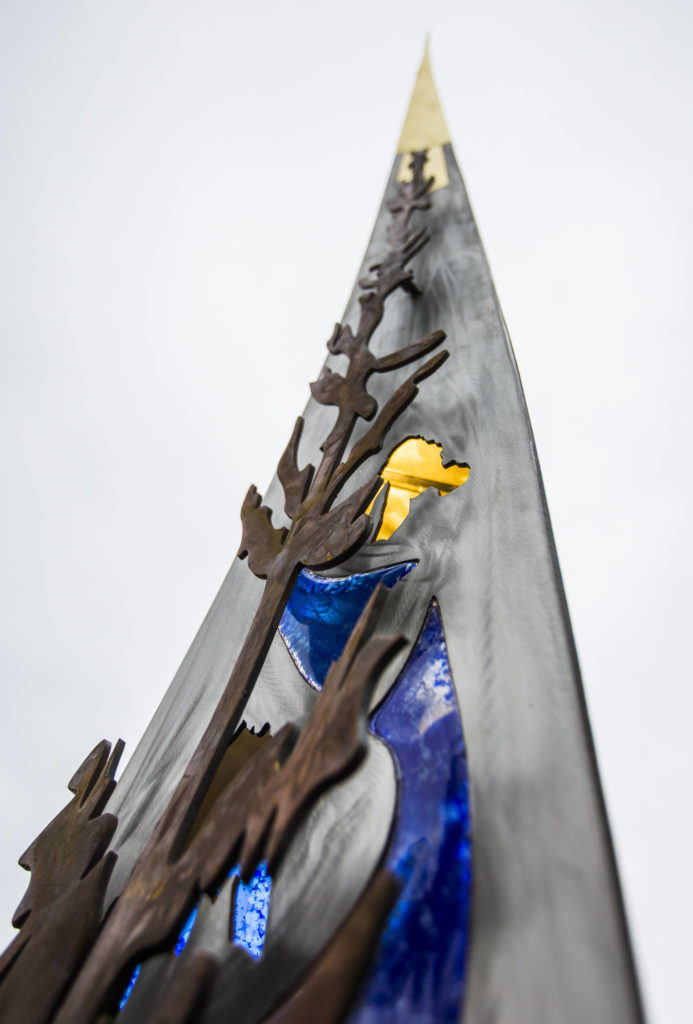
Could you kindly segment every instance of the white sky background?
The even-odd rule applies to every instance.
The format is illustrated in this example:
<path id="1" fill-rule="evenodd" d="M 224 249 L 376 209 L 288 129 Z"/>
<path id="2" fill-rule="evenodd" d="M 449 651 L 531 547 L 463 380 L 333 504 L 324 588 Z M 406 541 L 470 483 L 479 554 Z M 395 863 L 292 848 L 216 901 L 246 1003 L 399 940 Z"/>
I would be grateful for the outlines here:
<path id="1" fill-rule="evenodd" d="M 690 344 L 693 6 L 683 0 L 420 2 L 277 3 L 4 1 L 0 7 L 0 323 L 2 383 L 0 410 L 0 808 L 0 945 L 28 880 L 15 859 L 67 800 L 66 782 L 97 740 L 124 736 L 131 752 L 179 664 L 238 547 L 240 503 L 250 481 L 264 490 L 324 357 L 324 344 L 343 309 L 376 215 L 428 28 L 434 73 L 518 358 L 537 441 L 583 673 L 647 1006 L 653 1024 L 681 1020 L 689 1001 L 690 923 L 693 919 L 689 651 L 691 594 L 690 481 L 692 358 Z"/>

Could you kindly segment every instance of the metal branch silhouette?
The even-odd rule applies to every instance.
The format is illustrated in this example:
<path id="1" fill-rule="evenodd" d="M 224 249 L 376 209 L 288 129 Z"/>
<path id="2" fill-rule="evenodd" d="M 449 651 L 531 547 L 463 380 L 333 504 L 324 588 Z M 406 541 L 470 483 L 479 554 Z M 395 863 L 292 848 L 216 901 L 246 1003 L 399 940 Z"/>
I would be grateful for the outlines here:
<path id="1" fill-rule="evenodd" d="M 114 1010 L 131 966 L 152 954 L 170 948 L 201 891 L 214 893 L 237 859 L 246 879 L 263 858 L 274 869 L 300 821 L 320 792 L 353 769 L 365 753 L 367 700 L 381 670 L 401 644 L 401 637 L 371 638 L 382 594 L 375 592 L 339 660 L 333 665 L 313 715 L 299 736 L 294 726 L 283 728 L 222 791 L 199 829 L 191 837 L 191 828 L 217 768 L 241 722 L 245 705 L 262 667 L 300 569 L 339 564 L 364 541 L 372 524 L 365 511 L 382 482 L 376 473 L 341 501 L 338 497 L 363 461 L 380 450 L 390 426 L 417 394 L 419 383 L 439 368 L 448 354 L 441 350 L 416 369 L 379 409 L 366 387 L 370 374 L 389 372 L 420 359 L 441 344 L 445 333 L 438 330 L 388 355 L 376 357 L 368 347 L 384 313 L 387 298 L 401 287 L 414 297 L 420 293 L 408 264 L 427 242 L 426 230 L 410 231 L 411 213 L 428 208 L 431 179 L 423 179 L 425 152 L 412 157 L 413 180 L 400 184 L 398 198 L 389 205 L 388 250 L 361 281 L 360 314 L 357 331 L 337 323 L 327 346 L 330 352 L 348 357 L 345 375 L 326 370 L 310 388 L 316 401 L 339 409 L 335 423 L 322 445 L 320 466 L 299 468 L 297 455 L 304 420 L 299 418 L 277 469 L 290 526 L 277 528 L 255 487 L 250 487 L 241 509 L 243 532 L 239 555 L 266 584 L 251 626 L 215 711 L 172 797 L 121 894 L 109 912 L 94 945 L 56 1017 L 57 1024 L 91 1024 L 101 1012 Z M 347 453 L 358 417 L 373 423 Z M 26 1024 L 42 1024 L 43 1016 L 26 1017 Z"/>
<path id="2" fill-rule="evenodd" d="M 32 872 L 30 884 L 12 920 L 20 932 L 0 958 L 0 1020 L 5 1024 L 28 1024 L 49 1019 L 72 976 L 96 936 L 102 916 L 105 891 L 116 860 L 116 854 L 106 852 L 117 824 L 116 816 L 101 812 L 115 786 L 114 775 L 125 744 L 120 739 L 111 753 L 109 743 L 103 741 L 94 748 L 71 779 L 68 787 L 75 797 L 49 824 L 21 857 L 19 863 Z"/>

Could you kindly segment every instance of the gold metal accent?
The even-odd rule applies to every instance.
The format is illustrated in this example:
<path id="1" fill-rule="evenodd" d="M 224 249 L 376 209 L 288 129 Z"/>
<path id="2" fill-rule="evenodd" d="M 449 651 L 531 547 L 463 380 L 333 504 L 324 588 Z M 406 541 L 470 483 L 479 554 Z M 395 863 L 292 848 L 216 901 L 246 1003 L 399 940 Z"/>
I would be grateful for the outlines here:
<path id="1" fill-rule="evenodd" d="M 466 482 L 470 471 L 468 466 L 454 462 L 447 466 L 442 463 L 442 446 L 432 441 L 427 441 L 421 438 L 409 438 L 394 450 L 380 474 L 385 487 L 386 481 L 390 485 L 378 534 L 375 540 L 388 539 L 401 524 L 408 514 L 411 500 L 431 487 L 436 488 L 441 498 Z M 375 498 L 367 511 L 371 511 L 375 502 Z"/>
<path id="2" fill-rule="evenodd" d="M 427 158 L 424 165 L 423 172 L 423 178 L 433 177 L 433 183 L 429 191 L 430 193 L 445 187 L 449 184 L 449 178 L 445 153 L 442 146 L 435 146 L 427 151 Z M 411 154 L 405 154 L 401 158 L 397 174 L 397 182 L 403 182 L 411 181 L 413 173 L 411 166 Z"/>
<path id="3" fill-rule="evenodd" d="M 450 142 L 450 137 L 438 96 L 432 74 L 427 40 L 423 59 L 421 63 L 398 145 L 398 152 L 406 154 L 434 148 Z"/>

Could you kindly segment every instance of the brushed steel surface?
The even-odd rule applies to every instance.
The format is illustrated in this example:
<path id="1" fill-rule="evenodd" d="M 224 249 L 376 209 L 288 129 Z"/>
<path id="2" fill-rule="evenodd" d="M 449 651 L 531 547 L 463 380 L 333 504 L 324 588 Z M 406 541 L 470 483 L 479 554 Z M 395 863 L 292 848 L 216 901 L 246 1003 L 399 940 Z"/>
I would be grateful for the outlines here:
<path id="1" fill-rule="evenodd" d="M 443 499 L 430 491 L 413 501 L 408 519 L 390 539 L 365 546 L 337 571 L 341 574 L 414 558 L 420 563 L 391 593 L 381 631 L 400 630 L 413 642 L 433 594 L 440 604 L 468 750 L 474 851 L 473 916 L 464 1018 L 466 1024 L 624 1024 L 641 1020 L 641 1010 L 571 632 L 532 435 L 514 357 L 459 170 L 449 145 L 445 147 L 450 185 L 433 193 L 426 223 L 432 239 L 413 262 L 422 297 L 394 294 L 372 344 L 377 355 L 437 329 L 445 329 L 450 357 L 443 370 L 423 383 L 418 396 L 397 422 L 380 457 L 365 463 L 350 485 L 354 490 L 404 437 L 419 435 L 443 444 L 443 457 L 469 463 L 468 483 Z M 388 753 L 374 741 L 359 773 L 322 797 L 291 849 L 273 888 L 266 952 L 247 974 L 268 996 L 252 997 L 238 970 L 248 960 L 224 945 L 224 900 L 205 909 L 193 943 L 225 958 L 205 1020 L 217 1020 L 223 1012 L 250 1024 L 265 1013 L 279 971 L 296 978 L 347 914 L 379 860 L 395 804 L 394 772 Z M 109 894 L 117 895 L 192 754 L 224 686 L 259 599 L 262 583 L 236 560 L 108 807 L 120 818 L 113 846 L 119 854 Z M 258 729 L 268 720 L 274 731 L 289 719 L 304 721 L 314 698 L 277 636 L 247 709 L 247 721 Z M 334 410 L 309 401 L 299 462 L 317 462 L 319 445 L 334 420 Z M 406 369 L 372 380 L 370 390 L 379 399 L 387 398 L 408 373 Z M 383 248 L 386 215 L 382 207 L 363 263 L 364 269 Z M 281 522 L 282 494 L 276 477 L 264 498 Z M 380 697 L 406 658 L 406 650 L 385 675 Z M 358 314 L 353 295 L 343 321 L 354 325 Z M 395 196 L 397 160 L 385 196 Z M 329 355 L 327 364 L 338 369 L 343 358 Z"/>

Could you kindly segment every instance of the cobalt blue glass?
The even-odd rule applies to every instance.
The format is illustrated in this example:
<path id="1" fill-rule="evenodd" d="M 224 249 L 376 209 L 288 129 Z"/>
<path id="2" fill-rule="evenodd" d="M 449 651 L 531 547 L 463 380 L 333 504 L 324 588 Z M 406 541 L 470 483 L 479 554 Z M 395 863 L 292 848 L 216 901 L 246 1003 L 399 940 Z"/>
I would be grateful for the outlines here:
<path id="1" fill-rule="evenodd" d="M 236 890 L 233 917 L 234 928 L 232 941 L 243 948 L 256 959 L 261 956 L 264 945 L 272 881 L 264 862 L 259 865 L 249 883 L 246 884 L 239 880 Z M 190 913 L 178 937 L 173 950 L 173 955 L 179 957 L 188 943 L 194 927 L 199 907 L 199 902 Z M 119 1004 L 119 1010 L 123 1010 L 131 994 L 141 970 L 141 965 L 137 965 L 127 985 Z M 228 874 L 231 879 L 240 872 L 237 866 Z"/>
<path id="2" fill-rule="evenodd" d="M 259 865 L 248 885 L 239 880 L 236 892 L 234 912 L 234 928 L 233 943 L 242 947 L 256 960 L 261 956 L 264 946 L 269 908 L 272 880 L 267 871 L 266 862 Z M 229 878 L 238 873 L 238 868 L 234 868 Z"/>
<path id="3" fill-rule="evenodd" d="M 380 582 L 390 589 L 416 566 L 416 562 L 404 562 L 395 565 L 345 577 L 325 577 L 306 569 L 300 573 L 281 619 L 280 632 L 295 663 L 304 678 L 316 689 L 321 689 L 331 664 L 340 656 L 353 629 L 373 592 Z"/>
<path id="4" fill-rule="evenodd" d="M 466 751 L 439 608 L 435 600 L 430 606 L 421 635 L 396 684 L 372 720 L 371 731 L 386 742 L 395 759 L 399 780 L 399 807 L 385 864 L 402 883 L 402 892 L 386 924 L 371 972 L 366 980 L 360 1001 L 349 1021 L 356 1024 L 457 1024 L 462 1000 L 471 876 L 471 844 Z"/>

